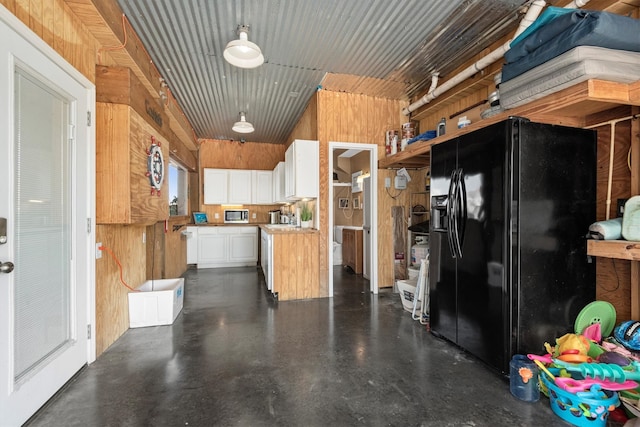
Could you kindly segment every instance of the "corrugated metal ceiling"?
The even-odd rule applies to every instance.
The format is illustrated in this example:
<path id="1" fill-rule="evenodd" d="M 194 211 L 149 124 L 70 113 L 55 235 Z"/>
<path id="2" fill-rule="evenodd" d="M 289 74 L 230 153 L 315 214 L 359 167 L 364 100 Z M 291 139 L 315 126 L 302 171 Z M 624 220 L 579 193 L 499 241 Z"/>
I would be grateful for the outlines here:
<path id="1" fill-rule="evenodd" d="M 443 77 L 514 27 L 519 19 L 517 12 L 526 0 L 246 0 L 117 0 L 200 138 L 235 139 L 245 138 L 249 141 L 283 143 L 300 117 L 313 93 L 318 89 L 327 73 L 332 73 L 326 80 L 328 89 L 403 99 L 428 89 L 431 71 L 438 70 Z M 265 57 L 265 64 L 255 69 L 242 69 L 231 66 L 222 57 L 227 42 L 237 38 L 237 25 L 250 25 L 249 40 L 259 45 Z M 257 128 L 253 134 L 239 135 L 230 129 L 238 119 L 240 110 L 246 112 L 246 118 Z"/>

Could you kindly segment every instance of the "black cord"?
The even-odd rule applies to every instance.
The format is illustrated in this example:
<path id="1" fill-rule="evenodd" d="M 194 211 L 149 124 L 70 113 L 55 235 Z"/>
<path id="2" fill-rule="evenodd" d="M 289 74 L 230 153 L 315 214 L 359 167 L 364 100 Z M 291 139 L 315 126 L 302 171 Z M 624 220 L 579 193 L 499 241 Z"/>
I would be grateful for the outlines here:
<path id="1" fill-rule="evenodd" d="M 611 258 L 612 263 L 615 275 L 616 275 L 616 280 L 617 284 L 616 284 L 615 288 L 611 289 L 607 289 L 603 287 L 602 288 L 603 291 L 608 292 L 614 292 L 618 290 L 620 286 L 620 280 L 616 267 L 614 258 Z"/>
<path id="2" fill-rule="evenodd" d="M 387 193 L 391 198 L 395 200 L 396 199 L 401 195 L 404 190 L 400 190 L 397 195 L 393 196 L 389 191 L 389 188 L 385 188 L 385 189 Z"/>

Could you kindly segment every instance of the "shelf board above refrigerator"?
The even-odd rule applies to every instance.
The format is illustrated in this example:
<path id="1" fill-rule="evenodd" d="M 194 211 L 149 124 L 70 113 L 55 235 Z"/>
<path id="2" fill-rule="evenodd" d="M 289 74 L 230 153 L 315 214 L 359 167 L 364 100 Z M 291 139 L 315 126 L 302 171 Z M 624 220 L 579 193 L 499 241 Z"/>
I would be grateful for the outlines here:
<path id="1" fill-rule="evenodd" d="M 456 137 L 504 120 L 510 116 L 521 116 L 536 122 L 577 127 L 583 127 L 589 125 L 585 121 L 590 115 L 612 109 L 621 105 L 640 105 L 640 81 L 629 83 L 622 83 L 592 79 L 580 83 L 526 104 L 503 112 L 471 124 L 465 127 L 427 141 L 418 141 L 408 146 L 404 151 L 379 160 L 378 165 L 380 169 L 391 168 L 428 166 L 431 147 L 436 144 L 452 139 Z"/>
<path id="2" fill-rule="evenodd" d="M 593 256 L 636 261 L 640 261 L 640 242 L 621 240 L 587 240 L 587 254 Z"/>

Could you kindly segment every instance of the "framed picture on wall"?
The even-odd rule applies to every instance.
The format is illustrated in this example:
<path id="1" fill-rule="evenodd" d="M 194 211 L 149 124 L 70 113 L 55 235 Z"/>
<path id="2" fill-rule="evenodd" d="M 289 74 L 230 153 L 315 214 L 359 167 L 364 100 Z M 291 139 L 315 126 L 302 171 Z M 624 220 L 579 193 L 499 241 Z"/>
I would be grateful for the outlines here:
<path id="1" fill-rule="evenodd" d="M 339 203 L 339 208 L 344 209 L 348 209 L 349 207 L 349 199 L 347 198 L 340 198 L 338 199 Z"/>
<path id="2" fill-rule="evenodd" d="M 207 216 L 207 214 L 203 212 L 194 212 L 193 215 L 195 224 L 204 224 L 208 223 Z"/>
<path id="3" fill-rule="evenodd" d="M 361 209 L 360 198 L 358 197 L 354 197 L 353 200 L 353 209 Z"/>

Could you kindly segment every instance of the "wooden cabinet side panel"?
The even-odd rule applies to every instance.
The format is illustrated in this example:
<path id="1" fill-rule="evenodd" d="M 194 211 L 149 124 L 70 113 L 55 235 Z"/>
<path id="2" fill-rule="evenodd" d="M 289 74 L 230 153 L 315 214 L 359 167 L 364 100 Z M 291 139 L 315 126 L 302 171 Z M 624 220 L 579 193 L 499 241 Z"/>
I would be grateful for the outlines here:
<path id="1" fill-rule="evenodd" d="M 169 218 L 168 194 L 168 177 L 169 143 L 165 138 L 134 111 L 130 109 L 131 122 L 129 159 L 130 163 L 131 185 L 130 191 L 131 197 L 131 220 L 135 223 L 151 223 Z M 147 152 L 152 144 L 152 135 L 160 145 L 164 161 L 164 178 L 160 192 L 152 192 L 149 178 L 145 175 L 148 167 L 148 157 Z"/>
<path id="2" fill-rule="evenodd" d="M 129 196 L 130 190 L 129 137 L 130 120 L 128 107 L 124 105 L 97 103 L 96 108 L 96 220 L 97 224 L 120 223 L 129 223 L 131 216 L 131 209 Z"/>
<path id="3" fill-rule="evenodd" d="M 305 234 L 300 236 L 298 244 L 297 259 L 298 272 L 297 289 L 297 298 L 302 299 L 315 298 L 319 297 L 319 255 L 318 250 L 319 234 Z"/>
<path id="4" fill-rule="evenodd" d="M 355 247 L 354 254 L 354 271 L 357 275 L 362 273 L 363 255 L 363 230 L 354 230 L 354 249 Z"/>

